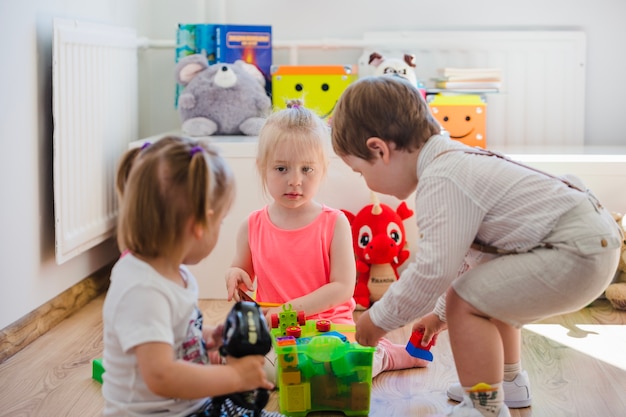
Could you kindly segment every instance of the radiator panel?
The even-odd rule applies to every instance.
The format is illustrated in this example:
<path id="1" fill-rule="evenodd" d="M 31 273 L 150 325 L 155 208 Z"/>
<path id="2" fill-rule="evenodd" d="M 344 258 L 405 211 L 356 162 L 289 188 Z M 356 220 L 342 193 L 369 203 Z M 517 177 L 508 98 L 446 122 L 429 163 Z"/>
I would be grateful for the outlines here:
<path id="1" fill-rule="evenodd" d="M 53 106 L 54 128 L 53 149 L 56 262 L 60 264 L 93 247 L 113 235 L 117 212 L 117 205 L 114 184 L 115 169 L 120 156 L 127 148 L 130 141 L 135 140 L 138 134 L 137 81 L 137 40 L 134 30 L 69 20 L 55 19 L 54 26 L 53 69 Z"/>

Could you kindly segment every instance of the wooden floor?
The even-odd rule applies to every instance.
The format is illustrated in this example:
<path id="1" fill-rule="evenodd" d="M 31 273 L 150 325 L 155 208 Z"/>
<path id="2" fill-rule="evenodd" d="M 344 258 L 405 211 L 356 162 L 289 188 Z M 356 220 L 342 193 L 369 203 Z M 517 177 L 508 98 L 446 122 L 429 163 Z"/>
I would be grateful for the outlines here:
<path id="1" fill-rule="evenodd" d="M 570 417 L 575 416 L 626 417 L 626 312 L 614 311 L 606 301 L 600 300 L 579 312 L 554 318 L 526 327 L 523 332 L 523 364 L 531 378 L 534 398 L 532 407 L 512 411 L 512 417 Z M 87 417 L 101 415 L 103 404 L 100 384 L 91 379 L 91 360 L 102 355 L 102 331 L 101 310 L 104 296 L 100 296 L 24 349 L 0 365 L 0 416 L 67 417 Z M 445 392 L 446 386 L 457 380 L 446 331 L 432 349 L 435 359 L 428 368 L 384 373 L 374 379 L 370 415 L 378 417 L 418 417 L 444 411 L 449 404 Z M 205 313 L 206 322 L 214 324 L 222 322 L 231 306 L 228 302 L 203 300 L 200 305 Z M 410 331 L 405 327 L 392 333 L 389 338 L 399 343 L 406 343 Z M 266 409 L 277 410 L 276 391 Z M 336 416 L 342 413 L 313 413 L 308 416 Z"/>

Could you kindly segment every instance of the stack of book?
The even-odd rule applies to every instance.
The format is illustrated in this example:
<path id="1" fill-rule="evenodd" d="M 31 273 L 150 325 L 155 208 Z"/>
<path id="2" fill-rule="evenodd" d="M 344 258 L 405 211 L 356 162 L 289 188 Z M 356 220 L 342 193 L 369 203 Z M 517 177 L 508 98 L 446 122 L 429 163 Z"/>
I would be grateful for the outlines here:
<path id="1" fill-rule="evenodd" d="M 501 76 L 501 70 L 498 68 L 442 68 L 438 70 L 438 77 L 434 79 L 436 88 L 445 90 L 466 91 L 480 91 L 495 92 L 499 91 L 502 85 Z"/>

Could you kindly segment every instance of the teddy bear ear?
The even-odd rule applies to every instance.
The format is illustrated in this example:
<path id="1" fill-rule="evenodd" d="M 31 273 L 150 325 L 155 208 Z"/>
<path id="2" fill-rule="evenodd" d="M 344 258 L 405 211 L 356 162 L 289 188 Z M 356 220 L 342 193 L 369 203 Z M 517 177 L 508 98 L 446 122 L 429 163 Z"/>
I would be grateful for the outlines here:
<path id="1" fill-rule="evenodd" d="M 413 54 L 404 54 L 404 62 L 411 67 L 416 67 L 416 62 L 415 64 L 416 56 Z"/>
<path id="2" fill-rule="evenodd" d="M 381 54 L 377 52 L 374 52 L 370 54 L 369 60 L 368 64 L 377 67 L 383 62 L 384 58 Z"/>
<path id="3" fill-rule="evenodd" d="M 181 84 L 185 85 L 189 83 L 197 74 L 207 67 L 197 63 L 192 63 L 194 64 L 189 64 L 181 68 L 179 75 L 179 79 Z"/>
<path id="4" fill-rule="evenodd" d="M 261 86 L 265 87 L 266 82 L 265 78 L 263 74 L 255 65 L 247 63 L 242 60 L 238 60 L 234 63 L 237 65 L 259 82 Z"/>
<path id="5" fill-rule="evenodd" d="M 180 85 L 186 86 L 197 74 L 205 69 L 209 66 L 206 56 L 203 54 L 193 54 L 183 58 L 176 64 L 175 71 L 176 80 Z"/>

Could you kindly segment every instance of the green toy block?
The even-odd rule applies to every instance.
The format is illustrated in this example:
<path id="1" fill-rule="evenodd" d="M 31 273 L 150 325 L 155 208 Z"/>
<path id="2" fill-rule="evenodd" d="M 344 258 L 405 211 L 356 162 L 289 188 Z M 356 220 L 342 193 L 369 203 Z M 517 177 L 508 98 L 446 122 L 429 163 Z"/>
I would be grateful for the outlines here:
<path id="1" fill-rule="evenodd" d="M 102 376 L 105 370 L 104 369 L 102 361 L 102 358 L 97 358 L 92 361 L 92 379 L 93 379 L 102 384 L 103 380 Z"/>
<path id="2" fill-rule="evenodd" d="M 282 413 L 291 417 L 306 417 L 310 412 L 327 411 L 339 411 L 348 416 L 367 416 L 369 412 L 372 380 L 372 365 L 375 348 L 362 346 L 355 342 L 350 342 L 344 332 L 354 333 L 354 325 L 343 325 L 340 332 L 337 325 L 331 324 L 330 330 L 319 331 L 317 325 L 318 320 L 306 320 L 304 324 L 300 324 L 302 335 L 296 339 L 296 343 L 287 344 L 280 323 L 294 320 L 292 312 L 285 312 L 278 323 L 272 328 L 273 344 L 277 357 L 277 384 L 279 392 L 279 406 Z"/>

